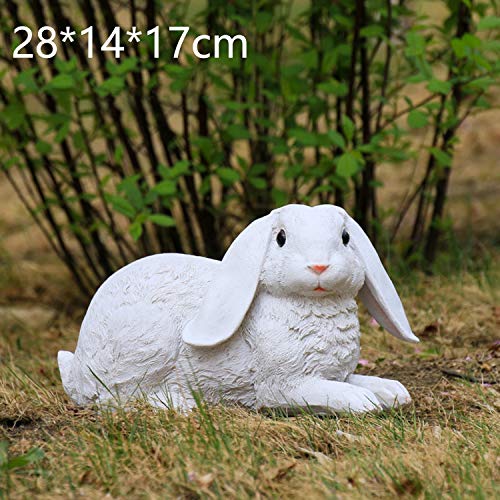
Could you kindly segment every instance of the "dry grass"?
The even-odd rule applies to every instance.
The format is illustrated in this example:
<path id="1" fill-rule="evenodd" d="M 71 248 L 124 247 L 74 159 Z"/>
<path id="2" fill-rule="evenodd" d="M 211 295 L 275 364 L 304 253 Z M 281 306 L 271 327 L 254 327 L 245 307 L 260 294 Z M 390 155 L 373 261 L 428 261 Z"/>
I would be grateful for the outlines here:
<path id="1" fill-rule="evenodd" d="M 400 379 L 409 388 L 415 404 L 400 411 L 378 415 L 321 419 L 305 415 L 293 418 L 259 415 L 240 409 L 202 407 L 186 417 L 138 406 L 134 412 L 112 414 L 74 408 L 63 393 L 56 364 L 57 350 L 74 348 L 84 307 L 65 273 L 5 185 L 0 182 L 0 196 L 4 202 L 0 226 L 0 392 L 0 495 L 14 498 L 123 497 L 180 498 L 265 496 L 281 498 L 318 497 L 360 498 L 408 496 L 426 498 L 499 497 L 500 401 L 498 377 L 500 310 L 499 291 L 500 257 L 494 247 L 483 248 L 482 255 L 490 255 L 484 264 L 476 264 L 474 273 L 457 270 L 449 276 L 401 275 L 398 286 L 414 329 L 423 342 L 417 346 L 402 344 L 372 326 L 363 314 L 363 372 Z M 497 242 L 499 220 L 494 165 L 498 156 L 498 142 L 486 141 L 475 154 L 477 163 L 467 166 L 461 158 L 474 154 L 466 149 L 459 158 L 449 209 L 457 218 L 455 225 L 471 235 L 473 247 L 484 247 L 484 241 Z M 466 183 L 479 196 L 458 196 Z M 442 370 L 459 372 L 475 381 L 447 376 Z M 497 133 L 496 120 L 488 130 Z M 449 270 L 455 261 L 446 263 Z"/>
<path id="2" fill-rule="evenodd" d="M 74 347 L 82 310 L 64 307 L 61 299 L 58 313 L 42 328 L 30 328 L 22 318 L 4 316 L 0 346 L 0 440 L 8 441 L 11 460 L 39 447 L 44 456 L 29 455 L 24 466 L 1 473 L 0 487 L 8 497 L 24 498 L 106 497 L 221 497 L 244 498 L 250 496 L 363 498 L 369 496 L 466 497 L 491 498 L 500 493 L 498 483 L 500 439 L 498 435 L 500 398 L 496 385 L 499 348 L 495 341 L 500 323 L 497 282 L 500 266 L 495 260 L 486 271 L 449 278 L 417 276 L 400 284 L 412 325 L 424 341 L 416 347 L 400 343 L 373 327 L 363 315 L 363 372 L 396 377 L 405 383 L 414 397 L 414 405 L 400 411 L 360 417 L 320 418 L 304 415 L 290 419 L 275 415 L 258 415 L 239 408 L 200 408 L 185 417 L 139 405 L 130 413 L 103 413 L 75 408 L 63 394 L 54 357 L 59 348 Z M 453 370 L 473 378 L 476 382 L 446 376 L 442 370 Z M 52 296 L 59 285 L 47 285 Z"/>

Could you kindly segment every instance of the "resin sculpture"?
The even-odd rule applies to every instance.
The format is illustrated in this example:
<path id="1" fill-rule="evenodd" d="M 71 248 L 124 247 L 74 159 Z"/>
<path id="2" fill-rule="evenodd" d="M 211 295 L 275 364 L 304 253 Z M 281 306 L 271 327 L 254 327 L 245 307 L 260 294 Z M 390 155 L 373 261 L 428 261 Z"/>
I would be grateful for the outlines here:
<path id="1" fill-rule="evenodd" d="M 180 254 L 159 254 L 140 259 L 116 272 L 96 292 L 83 321 L 75 353 L 59 351 L 58 359 L 64 390 L 77 405 L 125 403 L 142 396 L 153 405 L 187 410 L 195 405 L 194 391 L 198 391 L 206 401 L 234 403 L 257 409 L 267 408 L 306 409 L 320 413 L 349 411 L 359 412 L 391 407 L 410 402 L 410 397 L 404 386 L 397 381 L 354 374 L 359 359 L 360 333 L 355 296 L 359 297 L 375 320 L 396 338 L 412 342 L 418 342 L 410 327 L 398 295 L 373 246 L 360 226 L 341 208 L 330 205 L 315 206 L 287 205 L 250 224 L 234 241 L 221 261 Z"/>

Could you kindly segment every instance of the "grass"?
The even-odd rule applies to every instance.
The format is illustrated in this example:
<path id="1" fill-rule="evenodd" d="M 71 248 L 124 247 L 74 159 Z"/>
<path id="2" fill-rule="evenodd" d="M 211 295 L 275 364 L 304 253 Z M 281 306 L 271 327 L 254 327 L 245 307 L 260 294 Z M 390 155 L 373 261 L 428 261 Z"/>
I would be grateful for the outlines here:
<path id="1" fill-rule="evenodd" d="M 4 496 L 14 498 L 121 497 L 240 498 L 265 496 L 278 498 L 321 497 L 359 498 L 403 496 L 425 498 L 493 498 L 499 494 L 500 408 L 496 368 L 500 351 L 496 341 L 500 319 L 498 277 L 500 270 L 498 259 L 492 258 L 483 270 L 449 276 L 426 277 L 420 274 L 400 282 L 399 288 L 415 331 L 423 340 L 418 346 L 400 343 L 372 325 L 362 311 L 363 344 L 361 372 L 401 379 L 411 392 L 414 402 L 410 407 L 374 415 L 320 418 L 304 414 L 290 419 L 277 414 L 261 415 L 239 408 L 207 407 L 200 401 L 198 408 L 187 416 L 153 409 L 139 402 L 131 412 L 114 412 L 80 409 L 71 404 L 62 390 L 55 360 L 57 349 L 74 347 L 83 309 L 67 306 L 43 329 L 23 327 L 17 319 L 4 319 L 0 347 L 0 488 Z M 455 371 L 471 380 L 447 376 L 443 370 Z"/>

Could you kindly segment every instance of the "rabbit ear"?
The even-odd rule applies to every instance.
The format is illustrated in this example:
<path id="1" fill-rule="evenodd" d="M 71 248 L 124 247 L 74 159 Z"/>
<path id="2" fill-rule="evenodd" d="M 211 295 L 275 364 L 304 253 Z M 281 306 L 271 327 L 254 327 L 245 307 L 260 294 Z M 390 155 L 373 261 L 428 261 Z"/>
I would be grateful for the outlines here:
<path id="1" fill-rule="evenodd" d="M 261 269 L 270 239 L 273 215 L 271 214 L 251 223 L 234 241 L 227 251 L 221 263 L 216 269 L 214 276 L 197 316 L 187 324 L 182 333 L 183 340 L 190 345 L 199 346 L 214 346 L 227 340 L 234 334 L 242 322 L 253 300 L 258 285 Z"/>
<path id="2" fill-rule="evenodd" d="M 413 334 L 398 294 L 375 249 L 368 237 L 363 230 L 351 217 L 347 216 L 347 229 L 351 237 L 351 243 L 356 253 L 363 263 L 365 268 L 365 282 L 358 295 L 374 319 L 390 333 L 397 338 L 410 342 L 419 342 L 418 338 Z"/>

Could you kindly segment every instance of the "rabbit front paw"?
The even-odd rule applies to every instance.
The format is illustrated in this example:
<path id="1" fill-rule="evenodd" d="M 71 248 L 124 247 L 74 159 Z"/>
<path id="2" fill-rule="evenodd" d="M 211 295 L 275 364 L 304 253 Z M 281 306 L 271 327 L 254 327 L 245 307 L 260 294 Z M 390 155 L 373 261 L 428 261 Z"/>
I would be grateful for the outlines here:
<path id="1" fill-rule="evenodd" d="M 257 409 L 272 408 L 282 408 L 288 411 L 296 411 L 300 409 L 318 414 L 346 413 L 345 412 L 359 413 L 382 410 L 382 407 L 376 395 L 368 389 L 341 382 L 318 379 L 311 379 L 303 381 L 291 390 L 270 388 L 266 386 L 260 388 L 257 395 Z"/>
<path id="2" fill-rule="evenodd" d="M 377 377 L 353 374 L 348 377 L 347 382 L 355 386 L 367 389 L 373 393 L 374 393 L 378 400 L 385 409 L 397 407 L 411 402 L 411 398 L 406 388 L 399 381 Z"/>
<path id="3" fill-rule="evenodd" d="M 344 406 L 343 410 L 355 413 L 360 413 L 372 411 L 377 411 L 383 409 L 376 394 L 369 390 L 361 387 L 353 387 L 353 388 L 344 394 Z"/>

